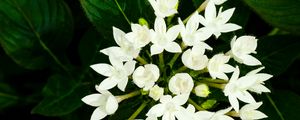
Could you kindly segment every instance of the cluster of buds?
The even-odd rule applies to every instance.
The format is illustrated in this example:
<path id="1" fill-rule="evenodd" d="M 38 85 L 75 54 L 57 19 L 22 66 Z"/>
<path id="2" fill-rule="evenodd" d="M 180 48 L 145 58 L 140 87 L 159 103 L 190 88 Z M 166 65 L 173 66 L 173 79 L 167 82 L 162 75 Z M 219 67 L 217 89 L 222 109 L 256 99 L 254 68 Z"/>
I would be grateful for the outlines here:
<path id="1" fill-rule="evenodd" d="M 264 67 L 253 70 L 249 72 L 244 76 L 240 76 L 240 70 L 238 66 L 243 64 L 249 66 L 262 66 L 261 62 L 250 54 L 256 54 L 257 40 L 254 36 L 248 36 L 234 37 L 230 42 L 231 49 L 222 53 L 218 53 L 209 58 L 206 54 L 207 50 L 212 54 L 213 48 L 205 42 L 213 36 L 217 40 L 222 33 L 232 32 L 241 29 L 242 27 L 233 23 L 227 23 L 236 9 L 233 8 L 223 11 L 221 6 L 217 14 L 217 6 L 221 5 L 227 0 L 207 0 L 200 6 L 205 9 L 204 16 L 197 11 L 183 21 L 178 17 L 178 24 L 175 25 L 164 22 L 166 17 L 173 18 L 177 12 L 178 0 L 149 0 L 149 1 L 155 12 L 156 17 L 153 30 L 144 24 L 131 24 L 131 32 L 126 33 L 113 26 L 113 36 L 118 46 L 109 47 L 99 51 L 109 57 L 110 64 L 102 63 L 91 65 L 91 68 L 100 74 L 107 77 L 98 85 L 96 85 L 96 89 L 99 93 L 86 96 L 81 100 L 89 105 L 96 107 L 92 115 L 91 120 L 98 120 L 113 114 L 117 111 L 119 103 L 124 100 L 139 95 L 147 96 L 145 101 L 152 101 L 153 104 L 146 114 L 146 120 L 156 120 L 161 117 L 165 120 L 233 120 L 234 117 L 239 117 L 243 120 L 261 119 L 267 117 L 265 114 L 257 110 L 262 104 L 262 102 L 257 102 L 250 93 L 254 93 L 271 92 L 268 88 L 264 86 L 264 82 L 273 76 L 265 73 L 259 73 Z M 208 110 L 212 107 L 205 107 L 206 101 L 201 105 L 192 99 L 196 97 L 207 98 L 212 94 L 209 90 L 213 87 L 222 90 L 229 102 L 228 107 L 214 112 Z M 116 86 L 125 93 L 128 82 L 133 82 L 139 90 L 120 96 L 114 96 L 108 91 Z M 231 59 L 237 62 L 228 63 Z M 240 100 L 244 106 L 240 108 Z M 163 53 L 172 53 L 167 56 Z M 142 57 L 140 53 L 145 53 Z M 230 79 L 227 75 L 231 75 Z M 218 101 L 213 100 L 214 103 Z"/>

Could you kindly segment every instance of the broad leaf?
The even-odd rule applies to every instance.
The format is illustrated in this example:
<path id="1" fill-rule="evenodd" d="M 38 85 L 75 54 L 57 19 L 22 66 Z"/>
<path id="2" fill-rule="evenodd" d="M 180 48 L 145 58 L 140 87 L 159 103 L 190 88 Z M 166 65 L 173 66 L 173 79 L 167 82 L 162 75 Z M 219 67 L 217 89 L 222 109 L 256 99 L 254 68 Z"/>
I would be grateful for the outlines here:
<path id="1" fill-rule="evenodd" d="M 299 16 L 300 18 L 300 13 L 299 8 L 300 4 L 299 0 L 244 0 L 249 6 L 253 8 L 255 12 L 256 12 L 267 22 L 275 27 L 277 27 L 281 29 L 299 34 L 300 34 L 300 21 Z"/>
<path id="2" fill-rule="evenodd" d="M 32 113 L 41 114 L 47 116 L 59 116 L 67 114 L 72 112 L 81 106 L 82 104 L 81 98 L 87 93 L 88 93 L 82 86 L 80 81 L 78 81 L 59 75 L 55 75 L 51 77 L 50 77 L 46 86 L 44 87 L 43 92 L 45 96 L 44 100 L 41 101 L 32 111 Z"/>
<path id="3" fill-rule="evenodd" d="M 129 31 L 130 30 L 130 26 L 120 11 L 120 9 L 122 9 L 128 18 L 130 22 L 135 23 L 137 23 L 140 17 L 145 17 L 148 21 L 150 18 L 150 20 L 154 19 L 154 13 L 152 9 L 147 0 L 80 0 L 82 7 L 84 10 L 87 16 L 93 24 L 97 29 L 103 35 L 105 39 L 110 40 L 112 40 L 112 26 L 118 27 L 119 28 L 125 31 Z M 118 1 L 120 8 L 117 5 L 115 1 Z"/>
<path id="4" fill-rule="evenodd" d="M 263 104 L 261 107 L 262 112 L 263 112 L 269 117 L 266 119 L 271 120 L 283 120 L 281 119 L 280 118 L 280 114 L 286 120 L 299 120 L 300 118 L 299 114 L 300 106 L 300 102 L 299 104 L 300 98 L 300 96 L 290 91 L 273 91 L 269 96 L 269 98 L 266 96 L 263 97 Z M 276 106 L 278 110 L 277 112 L 275 106 Z M 272 101 L 272 102 L 270 101 L 271 99 Z"/>
<path id="5" fill-rule="evenodd" d="M 53 60 L 49 56 L 49 55 L 45 49 L 49 49 L 57 55 L 63 56 L 65 50 L 72 35 L 73 25 L 72 17 L 68 7 L 62 0 L 0 0 L 0 41 L 2 46 L 7 54 L 17 63 L 29 69 L 40 69 L 45 67 L 49 65 L 49 60 Z"/>
<path id="6" fill-rule="evenodd" d="M 17 97 L 14 91 L 9 85 L 2 83 L 0 83 L 0 109 L 3 109 L 10 106 L 16 104 L 19 99 L 18 95 Z"/>
<path id="7" fill-rule="evenodd" d="M 257 56 L 258 58 L 263 64 L 266 68 L 267 72 L 273 75 L 278 75 L 285 71 L 293 61 L 299 57 L 300 53 L 300 44 L 299 37 L 288 35 L 278 35 L 276 36 L 269 36 L 261 38 L 258 41 L 258 45 L 257 52 L 258 52 Z"/>

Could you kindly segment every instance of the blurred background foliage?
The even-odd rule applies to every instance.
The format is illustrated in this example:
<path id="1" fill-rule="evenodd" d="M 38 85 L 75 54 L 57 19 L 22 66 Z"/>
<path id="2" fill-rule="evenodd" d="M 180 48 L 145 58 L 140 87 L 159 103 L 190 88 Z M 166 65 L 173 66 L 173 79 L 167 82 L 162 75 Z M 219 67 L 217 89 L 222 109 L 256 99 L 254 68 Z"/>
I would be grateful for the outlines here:
<path id="1" fill-rule="evenodd" d="M 137 23 L 139 18 L 143 17 L 153 26 L 155 16 L 151 7 L 147 0 L 117 0 L 120 6 L 119 10 L 115 0 L 0 0 L 0 41 L 1 45 L 0 52 L 0 115 L 1 119 L 6 118 L 12 120 L 16 119 L 45 120 L 84 120 L 89 119 L 94 108 L 84 105 L 80 99 L 87 94 L 94 92 L 94 85 L 100 82 L 104 78 L 89 69 L 90 64 L 102 62 L 108 62 L 107 57 L 97 51 L 109 46 L 116 45 L 112 37 L 112 26 L 118 27 L 126 32 L 130 31 L 130 26 L 120 11 L 121 8 L 127 16 L 130 22 Z M 300 0 L 229 0 L 223 5 L 225 9 L 235 7 L 235 13 L 230 21 L 243 26 L 243 29 L 232 33 L 223 34 L 218 42 L 227 44 L 227 49 L 231 38 L 235 35 L 255 35 L 259 40 L 256 57 L 258 57 L 266 68 L 265 72 L 275 75 L 272 79 L 267 82 L 267 86 L 272 90 L 271 94 L 256 95 L 258 101 L 264 101 L 261 110 L 268 115 L 270 120 L 299 120 L 300 102 L 300 76 L 300 31 Z M 108 118 L 114 120 L 128 118 L 135 110 L 141 102 L 141 97 L 121 103 L 119 108 L 115 115 Z M 204 0 L 180 0 L 178 17 L 185 18 L 191 14 Z M 224 52 L 223 46 L 219 46 L 216 50 Z"/>

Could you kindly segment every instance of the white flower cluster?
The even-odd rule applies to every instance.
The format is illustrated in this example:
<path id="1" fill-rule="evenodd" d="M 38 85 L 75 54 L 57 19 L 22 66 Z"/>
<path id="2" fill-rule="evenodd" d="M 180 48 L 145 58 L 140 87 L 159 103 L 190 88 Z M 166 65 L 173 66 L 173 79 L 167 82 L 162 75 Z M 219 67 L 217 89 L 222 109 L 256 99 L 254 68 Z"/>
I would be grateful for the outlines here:
<path id="1" fill-rule="evenodd" d="M 262 104 L 262 102 L 256 102 L 250 92 L 261 94 L 263 92 L 271 92 L 268 88 L 264 86 L 264 82 L 273 76 L 265 73 L 258 73 L 264 68 L 261 67 L 250 72 L 244 76 L 240 76 L 240 70 L 238 66 L 234 67 L 228 63 L 232 57 L 238 63 L 250 66 L 256 66 L 261 65 L 260 61 L 251 55 L 256 53 L 257 39 L 252 36 L 248 36 L 234 37 L 231 42 L 231 50 L 225 53 L 218 53 L 210 58 L 204 53 L 208 50 L 213 50 L 213 48 L 204 42 L 212 36 L 217 38 L 223 33 L 231 32 L 242 28 L 234 23 L 227 23 L 236 9 L 233 8 L 223 11 L 221 6 L 218 13 L 216 5 L 220 5 L 227 0 L 208 0 L 205 9 L 204 17 L 197 12 L 193 13 L 185 23 L 178 17 L 178 25 L 167 26 L 164 17 L 173 17 L 177 12 L 178 0 L 149 0 L 155 12 L 156 17 L 154 25 L 154 29 L 150 29 L 145 25 L 135 24 L 131 24 L 131 32 L 125 33 L 120 29 L 113 27 L 113 33 L 114 39 L 118 45 L 101 50 L 102 53 L 108 56 L 111 64 L 102 63 L 91 65 L 91 68 L 100 74 L 107 77 L 95 89 L 102 94 L 92 94 L 83 98 L 82 101 L 89 105 L 97 107 L 92 115 L 91 120 L 98 120 L 115 113 L 118 107 L 118 103 L 129 97 L 114 96 L 108 91 L 116 86 L 122 91 L 125 92 L 128 81 L 132 80 L 132 82 L 149 96 L 156 104 L 146 114 L 148 120 L 156 120 L 160 117 L 164 120 L 233 120 L 233 117 L 239 117 L 243 120 L 252 120 L 261 119 L 268 116 L 257 110 Z M 231 107 L 214 112 L 208 111 L 200 107 L 190 98 L 191 94 L 200 97 L 208 97 L 210 93 L 209 88 L 217 85 L 214 81 L 222 81 L 218 88 L 222 89 L 225 96 L 227 96 Z M 166 72 L 166 67 L 161 64 L 164 50 L 171 53 L 181 54 L 181 59 L 184 69 L 172 71 L 167 77 L 163 77 Z M 146 48 L 145 46 L 150 46 L 150 53 L 149 57 L 157 58 L 159 57 L 152 57 L 159 54 L 160 64 L 156 65 L 154 61 L 146 64 L 146 60 L 139 56 L 140 52 Z M 203 72 L 210 76 L 209 80 L 202 80 L 200 76 Z M 244 106 L 240 108 L 239 100 L 244 102 Z M 181 46 L 177 41 L 182 40 Z M 140 66 L 136 67 L 137 60 Z M 232 73 L 230 78 L 226 75 Z"/>

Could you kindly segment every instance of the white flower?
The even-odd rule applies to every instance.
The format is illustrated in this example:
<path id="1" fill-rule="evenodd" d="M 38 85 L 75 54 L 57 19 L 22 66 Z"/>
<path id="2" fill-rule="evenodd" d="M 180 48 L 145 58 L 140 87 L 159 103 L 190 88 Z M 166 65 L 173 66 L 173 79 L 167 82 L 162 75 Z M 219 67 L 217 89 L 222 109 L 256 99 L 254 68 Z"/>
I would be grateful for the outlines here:
<path id="1" fill-rule="evenodd" d="M 209 87 L 205 84 L 200 84 L 198 85 L 194 88 L 195 92 L 196 95 L 200 97 L 206 97 L 210 94 Z"/>
<path id="2" fill-rule="evenodd" d="M 91 120 L 97 120 L 102 119 L 108 115 L 114 114 L 115 112 L 118 108 L 118 103 L 117 98 L 112 95 L 109 91 L 102 91 L 98 89 L 97 90 L 97 86 L 96 86 L 96 90 L 102 94 L 92 94 L 88 95 L 81 99 L 83 102 L 91 106 L 97 107 L 94 111 L 91 117 Z"/>
<path id="3" fill-rule="evenodd" d="M 149 0 L 149 1 L 155 12 L 155 15 L 159 17 L 163 17 L 162 18 L 170 16 L 175 14 L 176 12 L 177 14 L 177 8 L 178 0 Z"/>
<path id="4" fill-rule="evenodd" d="M 143 68 L 143 66 L 139 66 L 134 72 L 132 78 L 133 76 L 133 81 L 138 87 L 143 88 L 145 89 L 143 90 L 149 90 L 152 86 L 153 88 L 153 86 L 158 79 L 160 74 L 159 72 L 159 68 L 156 65 L 152 64 L 146 64 L 146 66 L 145 64 Z"/>
<path id="5" fill-rule="evenodd" d="M 215 55 L 209 60 L 208 65 L 207 67 L 210 75 L 213 79 L 219 78 L 221 79 L 228 80 L 228 78 L 226 74 L 224 73 L 229 73 L 234 71 L 234 67 L 230 66 L 232 65 L 226 64 L 229 60 L 230 58 L 230 56 L 227 56 L 222 53 L 219 54 Z"/>
<path id="6" fill-rule="evenodd" d="M 163 97 L 164 89 L 160 87 L 157 85 L 156 85 L 150 89 L 149 96 L 155 100 L 156 101 L 160 99 L 161 97 L 162 95 Z"/>
<path id="7" fill-rule="evenodd" d="M 228 0 L 209 0 L 211 1 L 216 5 L 220 5 L 227 1 Z"/>
<path id="8" fill-rule="evenodd" d="M 250 76 L 244 76 L 240 78 L 238 78 L 240 72 L 238 67 L 237 66 L 229 82 L 225 87 L 223 91 L 226 97 L 227 95 L 229 100 L 229 101 L 231 105 L 237 113 L 238 111 L 239 113 L 239 104 L 238 99 L 246 103 L 254 103 L 255 101 L 251 94 L 246 90 L 250 88 L 250 87 L 254 85 L 255 81 L 255 78 L 254 80 L 252 79 L 256 77 Z"/>
<path id="9" fill-rule="evenodd" d="M 185 66 L 191 69 L 196 70 L 200 70 L 204 69 L 207 65 L 208 61 L 208 59 L 206 55 L 204 55 L 205 49 L 204 50 L 202 46 L 201 46 L 197 45 L 195 46 L 191 49 L 186 50 L 182 55 L 182 61 Z"/>
<path id="10" fill-rule="evenodd" d="M 254 53 L 254 54 L 256 53 L 257 43 L 258 40 L 253 36 L 242 36 L 236 39 L 236 36 L 232 39 L 231 44 L 231 51 L 229 51 L 229 53 L 237 62 L 242 63 L 246 65 L 253 66 L 257 65 L 261 65 L 261 62 L 259 60 L 249 54 Z"/>
<path id="11" fill-rule="evenodd" d="M 133 43 L 127 40 L 125 36 L 125 33 L 121 30 L 117 28 L 113 27 L 113 34 L 115 41 L 119 46 L 120 47 L 115 46 L 106 48 L 100 51 L 101 52 L 106 55 L 116 57 L 116 58 L 121 60 L 122 61 L 128 61 L 132 60 L 132 59 L 137 57 L 141 49 L 139 48 L 135 48 Z"/>
<path id="12" fill-rule="evenodd" d="M 180 28 L 182 28 L 178 25 L 176 25 L 172 27 L 167 31 L 166 25 L 164 19 L 162 18 L 157 17 L 155 20 L 155 23 L 154 28 L 155 32 L 153 31 L 152 30 L 153 37 L 151 41 L 153 44 L 150 49 L 151 51 L 151 55 L 162 53 L 164 49 L 165 50 L 172 53 L 180 53 L 181 51 L 181 49 L 179 45 L 175 42 L 174 41 L 177 37 L 180 31 Z"/>
<path id="13" fill-rule="evenodd" d="M 136 24 L 131 24 L 131 26 L 132 32 L 127 33 L 125 36 L 129 41 L 133 43 L 134 48 L 141 48 L 145 46 L 149 43 L 151 39 L 151 35 L 150 31 L 146 25 L 140 26 L 142 25 Z"/>
<path id="14" fill-rule="evenodd" d="M 128 81 L 128 76 L 132 74 L 134 70 L 136 62 L 134 61 L 130 61 L 126 62 L 123 66 L 123 63 L 115 58 L 110 56 L 109 58 L 112 65 L 112 66 L 108 64 L 102 63 L 91 65 L 90 67 L 98 73 L 104 76 L 108 77 L 101 82 L 99 86 L 99 89 L 104 90 L 108 90 L 116 86 L 121 90 L 124 91 Z"/>
<path id="15" fill-rule="evenodd" d="M 183 109 L 177 112 L 176 115 L 177 119 L 180 120 L 203 120 L 199 118 L 198 117 L 195 113 L 195 111 L 196 111 L 194 106 L 190 104 L 189 104 L 187 108 L 185 109 Z"/>
<path id="16" fill-rule="evenodd" d="M 178 20 L 181 27 L 181 29 L 180 33 L 183 41 L 185 45 L 190 46 L 198 45 L 200 44 L 204 44 L 204 46 L 207 50 L 208 49 L 212 50 L 212 48 L 204 42 L 204 41 L 208 39 L 211 35 L 210 33 L 205 33 L 208 31 L 203 31 L 199 29 L 198 29 L 200 21 L 199 15 L 198 12 L 194 12 L 187 22 L 186 26 L 184 26 L 184 25 L 180 18 Z"/>
<path id="17" fill-rule="evenodd" d="M 195 113 L 198 119 L 199 120 L 234 120 L 234 119 L 226 115 L 225 114 L 229 112 L 232 108 L 233 107 L 229 107 L 229 108 L 217 111 L 217 112 L 201 111 L 199 111 Z"/>
<path id="18" fill-rule="evenodd" d="M 252 79 L 256 81 L 254 85 L 253 85 L 247 90 L 261 94 L 263 92 L 271 92 L 268 88 L 264 86 L 264 81 L 265 81 L 271 78 L 272 77 L 273 77 L 272 75 L 264 73 L 257 73 L 260 71 L 263 69 L 264 69 L 264 67 L 260 67 L 260 68 L 254 70 L 246 74 L 248 75 L 245 76 L 254 76 L 254 79 Z"/>
<path id="19" fill-rule="evenodd" d="M 155 118 L 155 115 L 151 115 L 147 116 L 148 117 L 144 120 L 158 120 L 156 116 Z M 136 120 L 138 120 L 137 118 Z"/>
<path id="20" fill-rule="evenodd" d="M 214 2 L 209 1 L 205 10 L 205 19 L 204 17 L 200 15 L 199 19 L 201 24 L 205 26 L 199 30 L 210 32 L 210 37 L 213 33 L 217 38 L 222 34 L 220 33 L 224 33 L 234 31 L 240 29 L 241 29 L 241 27 L 235 24 L 231 23 L 227 23 L 233 14 L 233 13 L 235 9 L 233 8 L 227 10 L 223 12 L 221 7 L 217 16 L 216 10 L 216 6 L 215 8 Z"/>
<path id="21" fill-rule="evenodd" d="M 266 118 L 268 117 L 263 113 L 255 109 L 258 109 L 262 104 L 262 102 L 256 102 L 258 103 L 254 103 L 248 104 L 244 106 L 240 109 L 239 115 L 242 120 L 256 120 Z"/>
<path id="22" fill-rule="evenodd" d="M 170 80 L 169 83 L 168 87 L 169 85 L 169 90 L 174 94 L 178 95 L 179 94 L 190 94 L 190 93 L 192 90 L 194 86 L 194 83 L 192 78 L 189 74 L 185 73 L 179 73 L 175 74 Z"/>
<path id="23" fill-rule="evenodd" d="M 160 98 L 160 103 L 155 105 L 150 109 L 146 115 L 147 116 L 152 116 L 159 117 L 163 116 L 162 119 L 163 120 L 175 120 L 176 113 L 181 110 L 184 109 L 181 105 L 185 104 L 187 100 L 188 96 L 187 98 L 186 95 L 178 95 L 172 98 L 170 95 L 165 95 Z"/>

